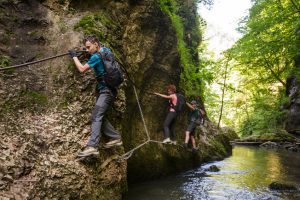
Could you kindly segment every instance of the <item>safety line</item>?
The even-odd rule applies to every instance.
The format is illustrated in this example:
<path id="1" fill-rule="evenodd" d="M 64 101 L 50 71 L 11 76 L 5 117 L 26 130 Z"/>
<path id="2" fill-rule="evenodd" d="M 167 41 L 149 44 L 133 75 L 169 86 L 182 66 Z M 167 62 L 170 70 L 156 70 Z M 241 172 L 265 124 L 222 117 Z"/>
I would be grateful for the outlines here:
<path id="1" fill-rule="evenodd" d="M 127 160 L 133 155 L 134 151 L 135 151 L 148 143 L 149 143 L 149 140 L 141 144 L 133 149 L 132 149 L 129 151 L 118 157 L 119 160 Z"/>
<path id="2" fill-rule="evenodd" d="M 120 160 L 127 160 L 133 155 L 134 151 L 135 151 L 145 145 L 152 142 L 152 143 L 167 144 L 174 145 L 182 147 L 182 145 L 180 145 L 169 143 L 162 143 L 164 142 L 148 139 L 150 140 L 148 140 L 145 142 L 130 150 L 117 158 Z"/>
<path id="3" fill-rule="evenodd" d="M 0 68 L 0 71 L 2 71 L 10 69 L 18 68 L 34 64 L 41 62 L 42 62 L 56 58 L 68 55 L 70 53 L 65 53 L 61 54 L 54 56 L 46 58 L 39 60 L 34 61 L 26 63 L 15 65 L 7 67 Z M 87 53 L 87 51 L 79 50 L 77 51 L 75 52 L 77 53 Z"/>
<path id="4" fill-rule="evenodd" d="M 34 61 L 26 63 L 15 65 L 8 67 L 0 68 L 0 71 L 8 70 L 9 69 L 18 68 L 34 64 L 48 60 L 53 59 L 55 58 L 64 56 L 70 54 L 68 53 L 63 53 L 65 54 L 61 54 L 54 56 L 50 57 L 39 60 Z"/>
<path id="5" fill-rule="evenodd" d="M 136 99 L 139 109 L 140 114 L 142 119 L 144 128 L 147 136 L 147 141 L 130 150 L 122 155 L 118 157 L 118 160 L 127 160 L 133 155 L 134 151 L 136 151 L 138 149 L 151 142 L 155 143 L 164 144 L 163 142 L 154 140 L 151 140 L 144 117 L 142 109 L 140 103 L 138 95 L 136 89 L 135 85 L 133 83 L 133 87 Z M 173 144 L 172 145 L 182 146 L 181 145 Z"/>
<path id="6" fill-rule="evenodd" d="M 150 136 L 147 128 L 143 114 L 139 100 L 136 89 L 135 85 L 133 85 L 134 90 L 135 94 L 135 95 L 139 109 L 142 119 L 145 131 L 147 135 L 147 140 L 150 140 Z"/>

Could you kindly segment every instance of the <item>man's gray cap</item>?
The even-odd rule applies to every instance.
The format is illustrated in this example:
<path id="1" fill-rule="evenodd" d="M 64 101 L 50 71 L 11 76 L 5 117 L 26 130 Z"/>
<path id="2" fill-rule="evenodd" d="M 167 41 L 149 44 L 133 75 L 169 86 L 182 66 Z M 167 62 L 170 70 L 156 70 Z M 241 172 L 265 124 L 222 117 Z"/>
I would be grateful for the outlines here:
<path id="1" fill-rule="evenodd" d="M 194 99 L 193 101 L 192 99 L 191 104 L 197 105 L 197 103 Z"/>

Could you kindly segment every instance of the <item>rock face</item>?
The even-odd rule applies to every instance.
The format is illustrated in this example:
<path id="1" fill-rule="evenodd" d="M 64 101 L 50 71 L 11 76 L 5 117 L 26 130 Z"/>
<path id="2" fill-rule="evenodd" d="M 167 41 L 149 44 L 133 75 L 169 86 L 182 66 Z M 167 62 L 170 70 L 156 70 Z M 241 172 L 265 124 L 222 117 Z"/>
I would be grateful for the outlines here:
<path id="1" fill-rule="evenodd" d="M 224 133 L 219 131 L 209 122 L 199 129 L 198 143 L 200 148 L 197 153 L 186 152 L 178 146 L 165 146 L 155 143 L 148 144 L 136 151 L 128 161 L 115 159 L 116 155 L 120 155 L 146 141 L 146 136 L 132 85 L 129 80 L 121 87 L 113 110 L 109 111 L 108 118 L 120 132 L 125 146 L 106 150 L 100 148 L 100 156 L 84 164 L 74 161 L 74 155 L 83 148 L 90 133 L 90 113 L 95 102 L 94 91 L 95 80 L 92 73 L 80 74 L 68 57 L 64 57 L 31 66 L 0 73 L 0 199 L 121 199 L 121 195 L 127 188 L 127 172 L 129 181 L 138 181 L 150 179 L 188 169 L 208 160 L 222 158 L 230 153 L 229 137 Z M 109 46 L 127 69 L 130 79 L 134 81 L 151 139 L 162 140 L 162 123 L 166 113 L 163 100 L 152 96 L 149 92 L 164 92 L 166 84 L 178 83 L 180 78 L 180 59 L 177 47 L 177 38 L 169 17 L 162 12 L 157 1 L 151 0 L 134 1 L 130 0 L 110 1 L 26 0 L 1 0 L 0 5 L 0 61 L 1 67 L 31 61 L 66 52 L 71 48 L 81 45 L 84 34 L 96 33 L 104 44 Z M 177 128 L 179 143 L 186 125 L 186 118 L 183 114 L 179 119 Z M 100 146 L 108 139 L 102 138 Z"/>
<path id="2" fill-rule="evenodd" d="M 298 26 L 297 30 L 294 32 L 296 32 L 296 36 L 298 39 L 298 43 L 296 44 L 298 48 L 298 52 L 294 59 L 295 61 L 295 66 L 292 72 L 291 76 L 288 77 L 286 83 L 286 94 L 289 98 L 290 101 L 288 107 L 288 111 L 287 118 L 285 122 L 285 129 L 289 132 L 298 135 L 300 135 L 300 54 L 299 50 L 300 46 L 300 26 Z"/>
<path id="3" fill-rule="evenodd" d="M 295 134 L 300 135 L 300 83 L 297 77 L 296 76 L 292 76 L 287 79 L 287 95 L 289 96 L 290 100 L 289 110 L 285 124 L 285 129 L 289 132 Z M 298 67 L 299 69 L 297 70 L 300 70 L 300 66 Z"/>
<path id="4" fill-rule="evenodd" d="M 204 126 L 197 128 L 197 139 L 198 149 L 196 152 L 185 150 L 182 146 L 168 145 L 159 145 L 151 143 L 137 151 L 128 162 L 128 182 L 139 182 L 144 180 L 148 180 L 176 173 L 177 172 L 187 170 L 199 166 L 201 163 L 214 160 L 219 160 L 231 154 L 231 146 L 229 142 L 230 140 L 228 136 L 216 129 L 211 122 L 206 122 Z M 182 138 L 181 140 L 178 135 L 179 143 L 183 143 Z"/>

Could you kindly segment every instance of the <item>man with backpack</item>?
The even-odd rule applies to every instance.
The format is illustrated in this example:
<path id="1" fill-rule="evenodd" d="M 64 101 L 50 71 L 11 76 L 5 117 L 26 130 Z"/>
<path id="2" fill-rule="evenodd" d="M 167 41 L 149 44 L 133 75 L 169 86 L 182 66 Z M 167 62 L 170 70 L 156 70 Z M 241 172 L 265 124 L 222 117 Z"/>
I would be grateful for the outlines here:
<path id="1" fill-rule="evenodd" d="M 99 155 L 98 148 L 97 148 L 100 141 L 102 127 L 102 132 L 112 140 L 104 145 L 108 148 L 114 146 L 122 145 L 121 136 L 119 134 L 105 117 L 105 113 L 113 102 L 115 98 L 117 91 L 116 87 L 119 82 L 114 85 L 108 80 L 117 80 L 115 78 L 108 77 L 109 71 L 115 71 L 111 70 L 113 65 L 108 66 L 106 62 L 110 62 L 111 65 L 114 61 L 113 55 L 108 48 L 101 46 L 99 40 L 94 36 L 89 36 L 84 39 L 84 43 L 86 48 L 88 52 L 91 56 L 86 64 L 82 64 L 80 60 L 77 58 L 75 50 L 69 50 L 69 56 L 73 59 L 75 64 L 77 68 L 80 72 L 85 72 L 93 68 L 95 75 L 97 79 L 97 84 L 96 88 L 97 98 L 95 106 L 93 110 L 92 115 L 91 135 L 84 150 L 77 155 L 79 157 L 84 157 L 92 155 Z"/>
<path id="2" fill-rule="evenodd" d="M 195 131 L 196 127 L 204 123 L 204 117 L 202 113 L 201 109 L 199 109 L 196 101 L 192 99 L 191 103 L 185 102 L 189 109 L 190 107 L 191 112 L 189 113 L 188 124 L 185 134 L 185 142 L 183 146 L 187 149 L 188 145 L 189 139 L 191 139 L 192 145 L 192 150 L 194 153 L 197 149 L 196 146 L 195 135 Z"/>
<path id="3" fill-rule="evenodd" d="M 165 138 L 163 141 L 163 143 L 167 143 L 176 144 L 175 123 L 177 114 L 182 111 L 184 102 L 183 104 L 184 99 L 182 95 L 177 93 L 176 92 L 176 86 L 174 85 L 168 85 L 167 87 L 167 91 L 168 95 L 166 95 L 158 93 L 153 93 L 156 95 L 164 98 L 169 100 L 169 111 L 164 122 L 164 130 Z"/>

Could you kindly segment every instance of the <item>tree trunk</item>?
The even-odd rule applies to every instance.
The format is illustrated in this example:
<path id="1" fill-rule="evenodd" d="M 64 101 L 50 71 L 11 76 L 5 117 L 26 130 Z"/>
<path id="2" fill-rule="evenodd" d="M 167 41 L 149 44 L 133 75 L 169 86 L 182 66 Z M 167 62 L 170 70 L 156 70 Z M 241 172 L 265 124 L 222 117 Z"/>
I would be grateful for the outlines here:
<path id="1" fill-rule="evenodd" d="M 220 114 L 218 124 L 218 129 L 220 126 L 220 124 L 222 116 L 224 102 L 224 98 L 226 86 L 226 82 L 227 74 L 228 63 L 226 63 L 225 68 L 225 72 L 223 85 L 222 94 L 222 99 L 221 103 Z"/>

